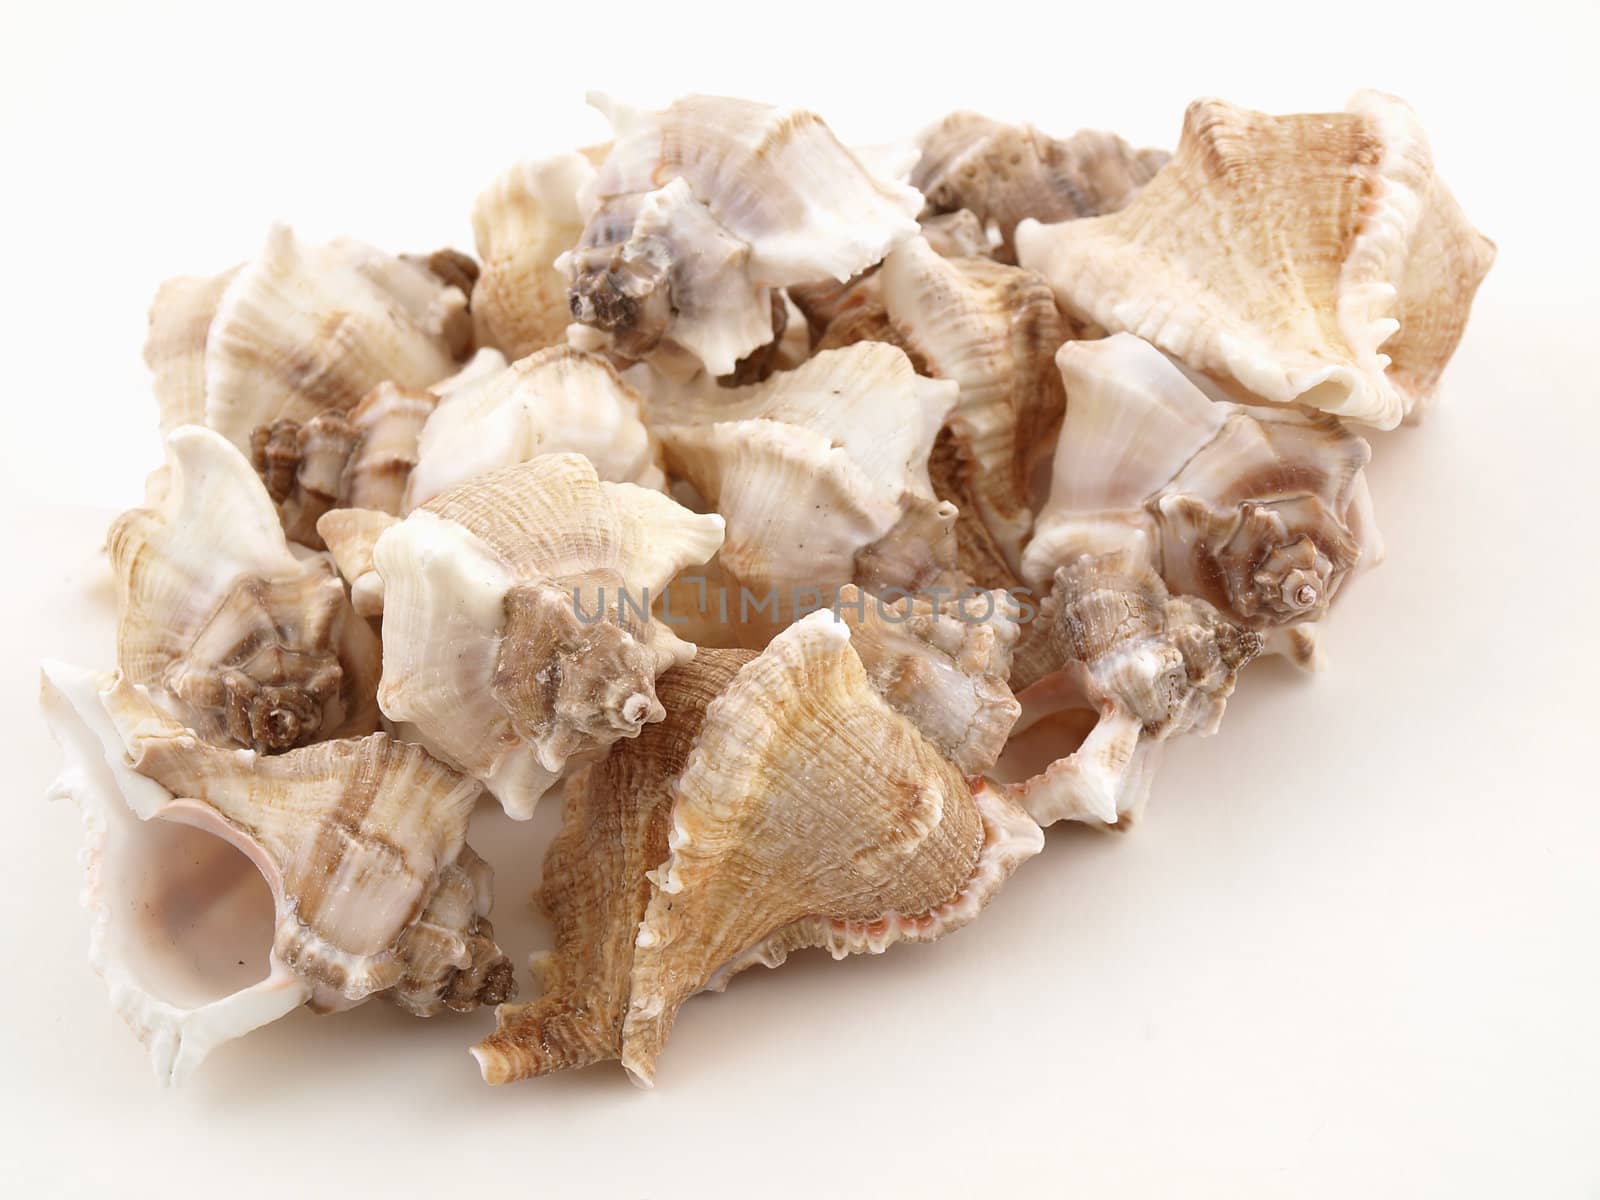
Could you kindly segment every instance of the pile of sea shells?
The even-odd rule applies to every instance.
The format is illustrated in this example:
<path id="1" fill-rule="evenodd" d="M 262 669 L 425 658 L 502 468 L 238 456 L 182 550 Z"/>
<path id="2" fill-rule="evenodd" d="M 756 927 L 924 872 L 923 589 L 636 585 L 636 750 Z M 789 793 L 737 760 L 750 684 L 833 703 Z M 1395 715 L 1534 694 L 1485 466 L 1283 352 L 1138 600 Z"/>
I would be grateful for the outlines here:
<path id="1" fill-rule="evenodd" d="M 499 1006 L 472 1053 L 491 1084 L 613 1059 L 647 1085 L 682 1003 L 750 966 L 816 946 L 840 956 L 937 938 L 970 922 L 1057 820 L 1126 828 L 1142 809 L 1167 740 L 1215 731 L 1241 670 L 1262 653 L 1316 666 L 1318 624 L 1354 577 L 1380 558 L 1357 426 L 1391 429 L 1429 406 L 1493 255 L 1437 175 L 1419 122 L 1401 100 L 1362 91 L 1343 112 L 1272 117 L 1211 99 L 1191 104 L 1172 154 L 1092 131 L 1065 138 L 958 112 L 903 146 L 849 149 L 812 113 L 699 95 L 651 113 L 596 99 L 614 129 L 611 143 L 510 168 L 472 208 L 477 254 L 393 255 L 349 239 L 314 245 L 277 226 L 254 257 L 217 277 L 170 279 L 155 296 L 146 351 L 167 452 L 142 505 L 115 520 L 106 543 L 120 598 L 114 673 L 46 664 L 42 704 L 69 762 L 57 785 L 84 813 L 92 960 L 164 1079 L 180 1078 L 216 1046 L 304 1005 L 331 1013 L 380 995 L 418 1016 Z M 515 818 L 563 805 L 536 899 L 554 929 L 534 1000 L 513 1003 L 519 980 L 490 927 L 492 872 L 465 837 L 485 793 Z"/>

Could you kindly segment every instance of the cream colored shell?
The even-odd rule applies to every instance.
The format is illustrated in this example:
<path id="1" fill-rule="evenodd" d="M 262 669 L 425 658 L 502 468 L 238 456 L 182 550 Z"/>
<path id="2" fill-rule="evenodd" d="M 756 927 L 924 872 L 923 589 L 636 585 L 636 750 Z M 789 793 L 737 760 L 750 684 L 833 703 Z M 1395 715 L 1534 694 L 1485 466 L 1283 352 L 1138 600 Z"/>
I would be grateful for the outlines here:
<path id="1" fill-rule="evenodd" d="M 587 456 L 601 479 L 660 489 L 665 485 L 658 448 L 644 425 L 641 399 L 606 360 L 562 345 L 538 351 L 500 371 L 454 388 L 432 413 L 421 432 L 415 469 L 411 472 L 400 511 L 409 511 L 473 477 L 547 453 L 574 452 Z"/>
<path id="2" fill-rule="evenodd" d="M 872 686 L 897 711 L 911 719 L 944 756 L 970 777 L 982 774 L 994 765 L 1021 710 L 1006 684 L 1012 648 L 1018 636 L 1018 607 L 1006 592 L 971 589 L 936 603 L 911 596 L 886 601 L 848 585 L 841 588 L 834 613 L 849 626 L 852 647 L 860 658 Z"/>
<path id="3" fill-rule="evenodd" d="M 1159 351 L 1129 334 L 1065 344 L 1057 357 L 1069 400 L 1054 459 L 1052 488 L 1024 557 L 1023 575 L 1031 587 L 1047 586 L 1056 569 L 1083 555 L 1129 550 L 1157 568 L 1172 591 L 1204 598 L 1243 627 L 1263 631 L 1317 622 L 1351 576 L 1382 556 L 1363 470 L 1371 453 L 1366 442 L 1323 413 L 1212 401 Z"/>
<path id="4" fill-rule="evenodd" d="M 300 240 L 286 226 L 274 225 L 260 254 L 245 265 L 225 287 L 207 336 L 205 352 L 205 423 L 245 450 L 256 428 L 283 419 L 305 422 L 325 411 L 352 409 L 377 385 L 386 381 L 422 389 L 453 373 L 471 342 L 462 333 L 467 298 L 425 268 L 347 239 L 321 246 Z"/>
<path id="5" fill-rule="evenodd" d="M 472 319 L 480 344 L 495 347 L 512 361 L 562 341 L 570 317 L 565 276 L 554 266 L 558 257 L 578 241 L 587 216 L 578 198 L 593 180 L 594 167 L 582 153 L 566 153 L 546 159 L 520 163 L 503 173 L 474 203 L 472 221 L 481 270 L 471 294 Z"/>
<path id="6" fill-rule="evenodd" d="M 214 432 L 185 425 L 168 438 L 169 484 L 158 505 L 122 514 L 108 532 L 108 549 L 118 584 L 117 660 L 128 681 L 150 687 L 160 700 L 209 741 L 275 753 L 316 740 L 365 734 L 377 727 L 375 693 L 379 647 L 370 629 L 352 612 L 331 562 L 323 555 L 289 547 L 265 488 L 241 453 Z"/>
<path id="7" fill-rule="evenodd" d="M 616 139 L 592 186 L 594 210 L 576 248 L 562 261 L 570 281 L 572 311 L 579 321 L 609 333 L 619 352 L 642 358 L 667 341 L 693 354 L 713 377 L 732 373 L 738 361 L 773 338 L 770 289 L 825 279 L 845 280 L 881 259 L 894 243 L 914 233 L 921 197 L 914 189 L 880 176 L 842 145 L 814 114 L 725 98 L 696 96 L 681 99 L 660 113 L 639 112 L 601 97 L 590 98 L 610 118 Z"/>
<path id="8" fill-rule="evenodd" d="M 339 1011 L 380 993 L 418 1016 L 500 1002 L 512 991 L 512 971 L 492 939 L 489 868 L 463 841 L 478 786 L 414 747 L 379 734 L 357 741 L 323 743 L 270 758 L 203 744 L 125 680 L 47 663 L 42 693 L 46 717 L 69 762 L 54 790 L 77 801 L 86 825 L 86 904 L 93 914 L 90 960 L 105 978 L 115 1007 L 147 1046 L 159 1078 L 176 1083 L 217 1046 L 308 1003 L 319 1011 Z M 264 880 L 268 905 L 256 901 Z"/>
<path id="9" fill-rule="evenodd" d="M 1066 335 L 1048 286 L 1031 272 L 982 259 L 945 259 L 919 237 L 905 241 L 890 253 L 878 274 L 884 311 L 897 341 L 924 373 L 959 384 L 958 402 L 947 419 L 940 496 L 957 504 L 967 519 L 957 527 L 964 540 L 985 545 L 984 557 L 1003 560 L 983 572 L 982 584 L 1002 587 L 1019 567 L 1022 547 L 1032 523 L 1031 490 L 1033 475 L 1061 418 L 1064 401 L 1054 355 Z M 981 552 L 974 549 L 965 558 L 975 562 Z"/>
<path id="10" fill-rule="evenodd" d="M 865 343 L 817 354 L 801 366 L 746 388 L 658 388 L 648 400 L 648 423 L 664 445 L 670 468 L 690 482 L 727 520 L 728 536 L 718 560 L 732 585 L 745 588 L 758 604 L 771 603 L 764 616 L 748 622 L 755 645 L 793 620 L 800 608 L 830 606 L 833 591 L 847 583 L 915 590 L 937 579 L 953 561 L 954 506 L 939 502 L 933 494 L 926 463 L 935 437 L 956 399 L 958 384 L 919 377 L 902 351 L 882 343 Z"/>
<path id="11" fill-rule="evenodd" d="M 1473 295 L 1494 259 L 1494 245 L 1471 228 L 1435 171 L 1429 146 L 1414 113 L 1403 102 L 1376 92 L 1359 92 L 1344 113 L 1274 117 L 1208 99 L 1190 105 L 1175 157 L 1126 209 L 1106 217 L 1048 225 L 1025 221 L 1017 229 L 1018 262 L 1048 278 L 1062 306 L 1112 332 L 1134 332 L 1187 364 L 1265 402 L 1303 405 L 1387 429 L 1430 398 L 1464 327 Z"/>
<path id="12" fill-rule="evenodd" d="M 673 785 L 699 735 L 707 706 L 755 654 L 749 650 L 701 650 L 692 661 L 674 667 L 657 680 L 657 693 L 667 713 L 663 722 L 647 726 L 636 739 L 618 742 L 602 760 L 578 772 L 566 786 L 561 829 L 546 853 L 537 902 L 553 926 L 554 948 L 534 963 L 542 994 L 534 1001 L 500 1007 L 495 1031 L 472 1049 L 486 1081 L 497 1084 L 620 1058 L 637 932 L 653 890 L 647 873 L 667 858 Z"/>
<path id="13" fill-rule="evenodd" d="M 702 987 L 720 990 L 732 975 L 758 963 L 777 967 L 793 949 L 820 945 L 835 955 L 882 951 L 897 941 L 930 941 L 971 921 L 1016 866 L 1044 846 L 1040 830 L 1001 793 L 980 781 L 975 786 L 872 688 L 845 625 L 819 611 L 783 631 L 707 708 L 703 727 L 675 785 L 667 858 L 650 876 L 655 889 L 638 931 L 620 1058 L 633 1080 L 646 1086 L 653 1081 L 655 1064 L 681 1004 Z"/>
<path id="14" fill-rule="evenodd" d="M 1133 554 L 1083 555 L 1056 571 L 1052 588 L 1037 617 L 1057 668 L 1017 694 L 1023 711 L 1015 731 L 1020 733 L 1062 710 L 1081 709 L 1093 715 L 1092 727 L 1080 746 L 1066 746 L 1047 769 L 1011 790 L 1040 825 L 1074 819 L 1114 824 L 1137 816 L 1147 798 L 1161 742 L 1180 733 L 1214 733 L 1241 668 L 1262 649 L 1262 637 L 1231 623 L 1203 599 L 1170 594 L 1158 575 Z"/>
<path id="15" fill-rule="evenodd" d="M 664 716 L 653 689 L 655 676 L 694 652 L 649 614 L 652 596 L 684 567 L 710 559 L 722 541 L 722 517 L 692 514 L 657 492 L 633 485 L 600 481 L 588 459 L 571 453 L 543 456 L 484 475 L 436 497 L 381 533 L 371 552 L 383 595 L 383 672 L 377 696 L 384 713 L 441 756 L 481 779 L 513 817 L 525 818 L 573 757 L 592 754 Z"/>

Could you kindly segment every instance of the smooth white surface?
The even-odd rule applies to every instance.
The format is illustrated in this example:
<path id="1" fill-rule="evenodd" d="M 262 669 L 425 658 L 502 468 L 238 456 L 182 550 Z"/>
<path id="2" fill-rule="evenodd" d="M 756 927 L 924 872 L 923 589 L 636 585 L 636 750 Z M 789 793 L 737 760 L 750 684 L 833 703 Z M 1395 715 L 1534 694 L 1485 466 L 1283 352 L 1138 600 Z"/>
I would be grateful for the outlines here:
<path id="1" fill-rule="evenodd" d="M 1476 15 L 1467 7 L 1150 5 L 931 8 L 805 5 L 512 7 L 17 5 L 7 0 L 0 50 L 5 341 L 3 718 L 10 733 L 0 1106 L 0 1184 L 8 1194 L 666 1196 L 800 1195 L 1589 1196 L 1600 1194 L 1600 789 L 1595 786 L 1597 549 L 1593 512 L 1600 419 L 1595 191 L 1595 6 L 1522 4 Z M 383 1003 L 325 1019 L 302 1013 L 217 1053 L 186 1091 L 163 1093 L 85 962 L 75 812 L 40 799 L 59 762 L 35 709 L 38 658 L 111 663 L 100 537 L 111 511 L 134 503 L 159 452 L 141 349 L 147 299 L 165 275 L 218 270 L 253 251 L 276 216 L 317 238 L 347 232 L 397 250 L 470 245 L 469 203 L 503 164 L 600 137 L 585 88 L 651 103 L 695 89 L 809 104 L 854 141 L 882 141 L 965 105 L 1058 131 L 1104 125 L 1145 144 L 1172 144 L 1187 100 L 1208 93 L 1278 112 L 1338 108 L 1357 86 L 1381 86 L 1413 101 L 1464 209 L 1501 247 L 1434 419 L 1376 441 L 1371 483 L 1390 558 L 1343 597 L 1325 640 L 1332 667 L 1312 680 L 1273 663 L 1251 666 L 1216 738 L 1172 745 L 1145 824 L 1125 838 L 1057 828 L 978 922 L 949 941 L 836 964 L 813 952 L 687 1005 L 648 1094 L 612 1066 L 493 1090 L 465 1052 L 489 1016 L 418 1021 Z M 483 812 L 472 837 L 499 870 L 496 930 L 519 959 L 545 936 L 523 903 L 556 811 L 550 803 L 530 827 Z"/>

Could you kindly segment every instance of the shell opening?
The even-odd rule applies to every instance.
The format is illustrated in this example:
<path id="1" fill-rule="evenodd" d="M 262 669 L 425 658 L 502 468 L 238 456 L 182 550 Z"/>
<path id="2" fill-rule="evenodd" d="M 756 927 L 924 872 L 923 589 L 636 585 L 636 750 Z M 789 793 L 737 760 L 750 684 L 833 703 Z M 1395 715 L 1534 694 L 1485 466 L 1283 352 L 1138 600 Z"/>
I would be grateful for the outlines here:
<path id="1" fill-rule="evenodd" d="M 181 1008 L 198 1008 L 259 983 L 270 975 L 275 923 L 274 899 L 258 867 L 240 849 L 204 829 L 161 818 L 132 824 L 106 847 L 97 886 L 107 889 L 124 908 L 127 920 L 116 923 L 117 956 L 154 997 Z"/>

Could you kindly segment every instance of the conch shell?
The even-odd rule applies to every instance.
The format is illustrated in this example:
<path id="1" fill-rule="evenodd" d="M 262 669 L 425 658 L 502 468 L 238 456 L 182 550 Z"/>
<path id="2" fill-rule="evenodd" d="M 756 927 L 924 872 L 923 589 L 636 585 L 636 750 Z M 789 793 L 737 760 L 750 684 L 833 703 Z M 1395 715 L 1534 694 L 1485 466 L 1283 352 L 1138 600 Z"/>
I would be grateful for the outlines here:
<path id="1" fill-rule="evenodd" d="M 453 373 L 472 348 L 466 296 L 425 267 L 344 238 L 321 246 L 300 241 L 286 226 L 273 226 L 261 254 L 238 271 L 225 288 L 208 331 L 205 352 L 205 423 L 246 451 L 256 428 L 284 419 L 304 423 L 323 412 L 352 410 L 376 385 L 388 381 L 403 387 L 424 388 Z"/>
<path id="2" fill-rule="evenodd" d="M 1021 734 L 1045 718 L 1069 709 L 1089 710 L 1097 718 L 1082 744 L 1012 791 L 1041 826 L 1063 819 L 1115 823 L 1138 814 L 1147 798 L 1161 742 L 1180 733 L 1214 733 L 1240 669 L 1261 650 L 1262 636 L 1230 622 L 1202 598 L 1170 594 L 1158 575 L 1133 554 L 1084 555 L 1059 568 L 1037 618 L 1060 668 L 1018 693 L 1023 713 L 1013 733 Z"/>
<path id="3" fill-rule="evenodd" d="M 595 206 L 576 248 L 561 260 L 570 280 L 571 313 L 581 322 L 607 333 L 620 354 L 645 358 L 665 342 L 688 351 L 715 377 L 731 374 L 739 360 L 774 339 L 770 289 L 829 279 L 843 282 L 879 260 L 896 242 L 914 234 L 921 197 L 913 188 L 878 176 L 813 114 L 731 99 L 697 96 L 682 99 L 660 113 L 642 113 L 591 95 L 612 124 L 616 139 L 592 186 Z"/>
<path id="4" fill-rule="evenodd" d="M 413 746 L 376 734 L 358 741 L 326 742 L 271 758 L 203 744 L 125 680 L 47 663 L 43 689 L 44 711 L 69 763 L 55 789 L 76 799 L 88 830 L 86 903 L 94 912 L 90 959 L 105 978 L 115 1006 L 147 1046 L 158 1075 L 170 1083 L 190 1072 L 217 1045 L 278 1018 L 304 1002 L 322 1012 L 343 1010 L 379 993 L 419 1016 L 501 1002 L 513 991 L 513 972 L 492 939 L 489 868 L 463 840 L 479 787 Z M 263 879 L 271 901 L 258 902 Z"/>
<path id="5" fill-rule="evenodd" d="M 664 675 L 657 685 L 668 716 L 569 782 L 563 829 L 548 853 L 540 900 L 556 926 L 556 948 L 537 965 L 546 991 L 536 1002 L 501 1007 L 497 1031 L 473 1049 L 488 1082 L 498 1083 L 621 1057 L 637 1082 L 647 1082 L 676 1007 L 690 994 L 760 960 L 776 966 L 792 949 L 821 944 L 835 953 L 879 952 L 897 940 L 930 940 L 973 917 L 1012 869 L 1043 845 L 1038 829 L 992 787 L 963 778 L 964 765 L 997 749 L 1018 709 L 992 673 L 1015 631 L 1009 617 L 968 623 L 903 606 L 890 610 L 857 607 L 849 628 L 821 612 L 789 628 L 764 651 L 708 650 Z M 958 726 L 958 762 L 940 752 Z M 846 588 L 845 613 L 860 594 Z"/>
<path id="6" fill-rule="evenodd" d="M 928 469 L 936 496 L 959 509 L 954 528 L 960 570 L 984 587 L 1016 587 L 1022 546 L 1032 524 L 1032 479 L 1060 421 L 1064 400 L 1053 356 L 1067 334 L 1048 285 L 1033 273 L 983 258 L 942 256 L 922 236 L 901 242 L 878 268 L 844 285 L 817 285 L 796 289 L 797 302 L 807 314 L 819 349 L 836 349 L 866 341 L 889 343 L 902 349 L 921 375 L 957 381 L 960 397 L 932 448 Z"/>
<path id="7" fill-rule="evenodd" d="M 983 227 L 994 226 L 1000 239 L 999 259 L 1016 263 L 1013 236 L 1018 223 L 1026 217 L 1052 223 L 1110 213 L 1123 208 L 1169 158 L 1164 150 L 1135 150 L 1114 134 L 1084 130 L 1065 140 L 1056 140 L 1027 125 L 1008 125 L 973 112 L 955 112 L 920 135 L 921 157 L 912 174 L 912 183 L 924 193 L 931 215 L 969 211 Z"/>
<path id="8" fill-rule="evenodd" d="M 1096 341 L 1066 343 L 1057 356 L 1069 401 L 1054 460 L 1052 489 L 1022 563 L 1024 578 L 1033 587 L 1045 586 L 1058 568 L 1084 554 L 1129 550 L 1154 565 L 1172 591 L 1204 598 L 1241 627 L 1264 632 L 1318 621 L 1350 575 L 1380 555 L 1363 468 L 1371 455 L 1366 442 L 1323 413 L 1212 401 L 1158 350 L 1129 334 Z"/>
<path id="9" fill-rule="evenodd" d="M 675 783 L 667 858 L 650 876 L 655 889 L 638 930 L 621 1050 L 622 1063 L 636 1083 L 652 1083 L 655 1063 L 682 1002 L 701 988 L 721 989 L 732 975 L 758 962 L 777 967 L 794 949 L 825 946 L 834 956 L 883 950 L 897 941 L 930 941 L 974 918 L 1017 864 L 1042 849 L 1042 833 L 1004 794 L 982 781 L 971 782 L 909 721 L 873 690 L 845 625 L 819 611 L 785 630 L 707 707 L 703 726 Z"/>
<path id="10" fill-rule="evenodd" d="M 471 292 L 471 312 L 478 343 L 497 348 L 514 361 L 545 347 L 561 343 L 570 318 L 566 277 L 555 267 L 556 259 L 578 241 L 587 219 L 578 196 L 592 184 L 595 170 L 582 153 L 566 153 L 543 160 L 519 163 L 498 178 L 475 202 L 471 218 L 482 269 Z"/>
<path id="11" fill-rule="evenodd" d="M 439 404 L 506 370 L 505 358 L 496 351 L 484 348 L 454 374 L 424 390 L 387 382 L 377 385 L 351 412 L 325 411 L 305 423 L 283 418 L 253 430 L 250 457 L 280 512 L 287 535 L 296 542 L 318 550 L 326 545 L 316 527 L 324 514 L 340 509 L 363 509 L 397 516 L 406 511 L 411 473 L 418 464 L 422 431 Z"/>
<path id="12" fill-rule="evenodd" d="M 935 499 L 926 466 L 933 441 L 957 396 L 957 383 L 919 377 L 904 353 L 889 344 L 867 342 L 817 354 L 801 366 L 746 388 L 659 389 L 648 398 L 648 422 L 665 449 L 670 469 L 690 482 L 727 520 L 727 538 L 718 560 L 729 584 L 740 588 L 741 623 L 757 648 L 804 609 L 829 607 L 834 589 L 852 581 L 868 588 L 920 589 L 954 563 L 954 506 Z"/>
<path id="13" fill-rule="evenodd" d="M 945 259 L 919 237 L 901 243 L 889 254 L 878 273 L 884 310 L 898 343 L 925 374 L 958 382 L 959 395 L 934 454 L 937 495 L 960 508 L 956 534 L 963 544 L 962 563 L 987 587 L 1012 584 L 1033 518 L 1030 506 L 1032 477 L 1061 418 L 1064 400 L 1054 356 L 1066 335 L 1048 286 L 1033 273 L 984 259 Z"/>
<path id="14" fill-rule="evenodd" d="M 293 541 L 317 549 L 325 545 L 316 529 L 317 521 L 328 511 L 346 506 L 399 514 L 408 479 L 416 464 L 420 434 L 438 401 L 433 392 L 385 383 L 378 386 L 349 413 L 323 412 L 305 424 L 285 419 L 255 428 L 251 441 L 251 459 L 279 510 L 286 534 Z"/>
<path id="15" fill-rule="evenodd" d="M 159 699 L 208 741 L 273 753 L 327 738 L 361 735 L 377 728 L 375 695 L 379 648 L 371 630 L 353 614 L 331 563 L 324 555 L 290 551 L 269 496 L 244 456 L 215 432 L 188 425 L 168 437 L 169 482 L 165 496 L 155 507 L 129 511 L 114 523 L 108 535 L 108 550 L 119 585 L 118 666 L 126 680 L 150 687 Z"/>
<path id="16" fill-rule="evenodd" d="M 573 757 L 594 753 L 665 715 L 653 691 L 656 676 L 694 651 L 649 615 L 652 596 L 684 567 L 709 560 L 722 542 L 722 517 L 692 514 L 660 493 L 631 484 L 603 482 L 585 457 L 568 453 L 543 456 L 478 477 L 436 497 L 386 529 L 372 546 L 371 561 L 382 588 L 383 671 L 377 698 L 384 713 L 431 750 L 484 781 L 512 817 L 524 818 Z"/>
<path id="17" fill-rule="evenodd" d="M 1109 216 L 1052 225 L 1024 222 L 1016 233 L 1018 261 L 1048 278 L 1062 307 L 1110 332 L 1129 331 L 1241 393 L 1240 398 L 1311 407 L 1387 429 L 1430 399 L 1464 328 L 1474 293 L 1493 261 L 1494 245 L 1471 227 L 1438 175 L 1423 131 L 1407 104 L 1378 92 L 1362 91 L 1343 113 L 1274 117 L 1208 99 L 1190 105 L 1177 154 L 1127 208 Z"/>
<path id="18" fill-rule="evenodd" d="M 538 1000 L 500 1007 L 495 1031 L 472 1049 L 486 1081 L 496 1084 L 620 1058 L 638 927 L 653 892 L 647 873 L 666 859 L 674 783 L 700 733 L 706 708 L 755 654 L 746 650 L 701 649 L 693 660 L 670 669 L 657 682 L 657 694 L 667 713 L 664 721 L 647 726 L 637 738 L 617 743 L 602 760 L 579 771 L 565 786 L 562 828 L 547 850 L 537 901 L 554 928 L 554 949 L 534 963 L 543 986 Z"/>
<path id="19" fill-rule="evenodd" d="M 601 479 L 662 489 L 667 481 L 658 461 L 661 452 L 644 426 L 641 397 L 605 359 L 561 345 L 547 348 L 450 391 L 421 430 L 417 466 L 411 473 L 400 512 L 411 510 L 473 477 L 547 453 L 571 451 L 587 456 Z"/>

